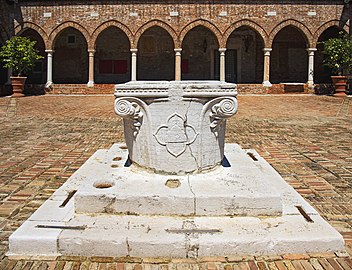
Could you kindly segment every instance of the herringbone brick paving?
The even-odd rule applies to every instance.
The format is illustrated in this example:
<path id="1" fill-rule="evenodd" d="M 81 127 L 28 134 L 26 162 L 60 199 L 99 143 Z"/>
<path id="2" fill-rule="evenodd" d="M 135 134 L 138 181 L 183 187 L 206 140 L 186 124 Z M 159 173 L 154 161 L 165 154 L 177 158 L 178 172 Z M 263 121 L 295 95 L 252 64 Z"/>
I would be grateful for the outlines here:
<path id="1" fill-rule="evenodd" d="M 228 122 L 226 141 L 239 143 L 243 148 L 254 148 L 307 200 L 319 211 L 322 216 L 344 236 L 348 253 L 336 254 L 298 254 L 269 257 L 222 257 L 176 260 L 163 259 L 109 258 L 61 257 L 51 261 L 45 260 L 9 260 L 5 255 L 8 243 L 8 236 L 21 224 L 99 148 L 109 148 L 114 142 L 123 141 L 121 120 L 113 114 L 113 96 L 36 96 L 17 99 L 5 97 L 0 99 L 0 269 L 107 269 L 130 270 L 203 270 L 267 270 L 302 269 L 309 270 L 352 269 L 351 251 L 352 247 L 352 105 L 351 98 L 342 99 L 334 97 L 281 95 L 282 96 L 239 96 L 239 113 Z"/>

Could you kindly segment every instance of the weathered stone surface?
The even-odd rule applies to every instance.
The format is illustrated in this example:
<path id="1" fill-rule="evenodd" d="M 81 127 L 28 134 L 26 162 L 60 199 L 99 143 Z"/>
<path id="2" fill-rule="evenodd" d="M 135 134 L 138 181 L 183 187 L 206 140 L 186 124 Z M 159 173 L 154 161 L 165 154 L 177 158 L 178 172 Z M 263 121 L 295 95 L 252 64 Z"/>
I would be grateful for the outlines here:
<path id="1" fill-rule="evenodd" d="M 250 215 L 255 216 L 262 215 L 266 216 L 280 215 L 282 211 L 281 196 L 275 188 L 268 189 L 267 186 L 272 185 L 272 180 L 258 168 L 255 162 L 237 145 L 227 145 L 226 148 L 230 158 L 231 167 L 220 167 L 210 172 L 199 174 L 183 176 L 154 174 L 134 166 L 124 167 L 124 163 L 127 158 L 127 150 L 121 153 L 121 144 L 116 144 L 104 155 L 96 155 L 95 160 L 102 160 L 103 166 L 100 162 L 101 170 L 95 170 L 99 165 L 90 163 L 89 166 L 83 165 L 80 170 L 85 177 L 74 199 L 76 213 L 94 213 L 152 215 L 209 216 L 215 216 Z M 177 188 L 170 188 L 165 184 L 172 179 L 181 182 Z M 110 188 L 96 188 L 97 183 L 112 183 Z M 114 158 L 122 156 L 121 160 L 114 162 Z M 280 177 L 274 174 L 270 177 Z M 117 165 L 116 169 L 111 167 Z M 237 158 L 232 161 L 232 157 Z"/>
<path id="2" fill-rule="evenodd" d="M 130 159 L 140 166 L 159 172 L 175 174 L 181 174 L 195 172 L 200 172 L 219 166 L 222 161 L 224 153 L 225 120 L 237 112 L 236 85 L 223 82 L 211 81 L 194 81 L 181 82 L 173 81 L 171 82 L 131 82 L 121 85 L 116 85 L 115 98 L 115 112 L 124 119 L 124 125 L 125 139 L 128 147 Z"/>
<path id="3" fill-rule="evenodd" d="M 211 215 L 205 216 L 159 215 L 152 215 L 129 213 L 122 215 L 87 215 L 83 214 L 73 215 L 69 221 L 58 223 L 66 227 L 61 229 L 35 228 L 38 222 L 28 221 L 24 229 L 22 227 L 11 236 L 9 255 L 23 255 L 27 256 L 33 254 L 46 255 L 109 256 L 160 257 L 197 257 L 229 255 L 267 255 L 299 253 L 335 252 L 344 250 L 343 238 L 314 211 L 307 208 L 308 215 L 315 222 L 307 222 L 297 209 L 289 205 L 293 202 L 306 208 L 306 202 L 276 173 L 271 168 L 254 150 L 248 150 L 256 157 L 257 161 L 243 157 L 238 164 L 234 157 L 238 157 L 239 147 L 235 145 L 227 145 L 226 152 L 234 153 L 228 156 L 232 168 L 222 168 L 217 170 L 231 169 L 236 170 L 236 166 L 244 170 L 254 171 L 259 168 L 260 174 L 276 177 L 267 177 L 267 186 L 278 187 L 277 194 L 286 198 L 282 201 L 283 209 L 287 209 L 282 216 L 262 217 L 251 217 L 241 216 L 227 217 L 225 213 L 218 212 L 218 216 Z M 111 168 L 111 162 L 119 166 L 127 157 L 127 151 L 122 149 L 121 145 L 115 144 L 110 151 L 101 151 L 94 155 L 94 160 L 106 169 L 105 176 L 123 176 L 129 168 L 121 167 Z M 89 166 L 84 166 L 75 173 L 75 177 L 70 178 L 62 188 L 69 186 L 79 190 L 75 196 L 80 196 L 80 190 L 84 188 L 87 178 L 95 179 L 94 170 L 86 169 L 94 166 L 92 158 Z M 47 211 L 54 211 L 58 204 L 53 204 L 54 209 L 41 208 L 33 216 L 43 217 Z M 33 244 L 26 245 L 26 240 L 38 244 L 45 242 L 45 249 L 40 246 L 37 250 Z M 49 221 L 41 220 L 40 225 L 57 225 Z M 47 242 L 45 234 L 49 234 L 51 241 Z M 99 197 L 92 197 L 91 201 L 98 201 Z M 116 155 L 123 158 L 116 161 Z M 157 203 L 151 208 L 158 209 Z M 82 172 L 82 182 L 78 181 Z M 143 195 L 143 187 L 138 191 Z M 230 195 L 225 192 L 225 199 Z M 255 197 L 250 207 L 255 204 Z M 185 182 L 181 180 L 180 188 Z M 198 196 L 195 189 L 194 198 Z M 66 221 L 67 216 L 61 218 Z M 118 190 L 115 196 L 119 197 Z M 93 202 L 90 207 L 95 207 Z M 199 178 L 204 174 L 198 174 Z M 160 180 L 155 179 L 156 184 Z M 242 150 L 244 156 L 246 152 Z M 99 170 L 95 174 L 99 175 Z"/>

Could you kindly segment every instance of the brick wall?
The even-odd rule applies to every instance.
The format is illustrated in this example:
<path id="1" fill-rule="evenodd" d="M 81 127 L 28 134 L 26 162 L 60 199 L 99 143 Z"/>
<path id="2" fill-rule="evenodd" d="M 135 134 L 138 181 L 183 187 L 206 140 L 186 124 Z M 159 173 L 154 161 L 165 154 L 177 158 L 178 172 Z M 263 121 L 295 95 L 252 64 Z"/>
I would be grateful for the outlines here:
<path id="1" fill-rule="evenodd" d="M 132 46 L 136 46 L 136 42 L 144 30 L 153 25 L 160 25 L 169 31 L 172 36 L 179 42 L 190 29 L 199 24 L 209 27 L 217 36 L 222 46 L 224 46 L 228 35 L 237 27 L 241 25 L 250 25 L 264 35 L 266 45 L 270 45 L 277 32 L 283 27 L 290 24 L 294 25 L 306 34 L 309 42 L 312 46 L 316 40 L 315 34 L 324 28 L 324 24 L 338 23 L 347 13 L 342 1 L 288 1 L 284 4 L 278 0 L 276 5 L 274 1 L 224 1 L 228 3 L 220 4 L 216 1 L 200 1 L 196 4 L 189 4 L 185 1 L 174 1 L 170 4 L 164 1 L 155 4 L 145 1 L 121 1 L 117 2 L 112 1 L 56 1 L 21 1 L 19 10 L 21 19 L 15 24 L 19 32 L 21 28 L 21 20 L 25 27 L 30 25 L 39 31 L 45 33 L 45 39 L 47 47 L 51 47 L 56 36 L 61 30 L 69 25 L 76 27 L 82 32 L 87 39 L 90 47 L 94 47 L 94 43 L 96 39 L 96 34 L 107 26 L 102 24 L 109 22 L 119 27 L 126 32 L 131 40 Z M 178 12 L 178 16 L 170 16 L 170 12 Z M 270 2 L 272 4 L 264 4 Z"/>

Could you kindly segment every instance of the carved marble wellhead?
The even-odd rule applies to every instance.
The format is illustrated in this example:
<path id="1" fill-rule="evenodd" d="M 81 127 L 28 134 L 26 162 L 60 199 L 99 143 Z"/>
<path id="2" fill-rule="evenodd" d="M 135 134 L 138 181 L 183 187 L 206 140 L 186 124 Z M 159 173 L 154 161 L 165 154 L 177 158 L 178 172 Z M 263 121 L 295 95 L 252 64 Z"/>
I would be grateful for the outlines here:
<path id="1" fill-rule="evenodd" d="M 161 173 L 181 174 L 199 172 L 215 168 L 221 164 L 224 156 L 224 143 L 226 119 L 236 113 L 238 107 L 236 85 L 228 83 L 215 81 L 161 81 L 155 82 L 137 81 L 115 86 L 115 113 L 124 118 L 124 131 L 126 143 L 129 151 L 129 156 L 133 163 L 142 167 Z"/>

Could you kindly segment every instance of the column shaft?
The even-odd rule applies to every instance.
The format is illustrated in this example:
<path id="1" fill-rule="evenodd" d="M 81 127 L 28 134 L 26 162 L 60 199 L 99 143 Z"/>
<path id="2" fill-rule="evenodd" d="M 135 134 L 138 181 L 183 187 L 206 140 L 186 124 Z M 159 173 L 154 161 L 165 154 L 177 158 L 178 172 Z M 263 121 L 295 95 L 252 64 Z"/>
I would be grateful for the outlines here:
<path id="1" fill-rule="evenodd" d="M 89 56 L 89 77 L 87 85 L 89 87 L 93 87 L 94 85 L 94 58 L 95 50 L 88 50 Z"/>
<path id="2" fill-rule="evenodd" d="M 220 56 L 220 81 L 223 81 L 224 82 L 226 78 L 225 78 L 226 76 L 225 63 L 226 65 L 225 60 L 225 56 L 226 48 L 219 48 Z"/>
<path id="3" fill-rule="evenodd" d="M 138 49 L 130 49 L 131 53 L 131 81 L 136 81 L 137 79 L 137 53 Z"/>
<path id="4" fill-rule="evenodd" d="M 265 86 L 271 87 L 273 85 L 270 82 L 270 54 L 272 50 L 272 48 L 263 48 L 264 56 L 264 61 L 263 84 Z"/>
<path id="5" fill-rule="evenodd" d="M 180 81 L 181 79 L 181 72 L 182 74 L 181 65 L 181 53 L 182 49 L 180 48 L 176 48 L 175 50 L 174 48 L 175 54 L 175 81 Z"/>
<path id="6" fill-rule="evenodd" d="M 47 53 L 47 78 L 46 87 L 50 87 L 53 82 L 52 76 L 53 72 L 53 56 L 54 50 L 48 50 L 44 51 Z"/>
<path id="7" fill-rule="evenodd" d="M 317 50 L 316 48 L 309 48 L 307 49 L 308 55 L 308 80 L 307 84 L 310 85 L 314 85 L 314 55 Z"/>

